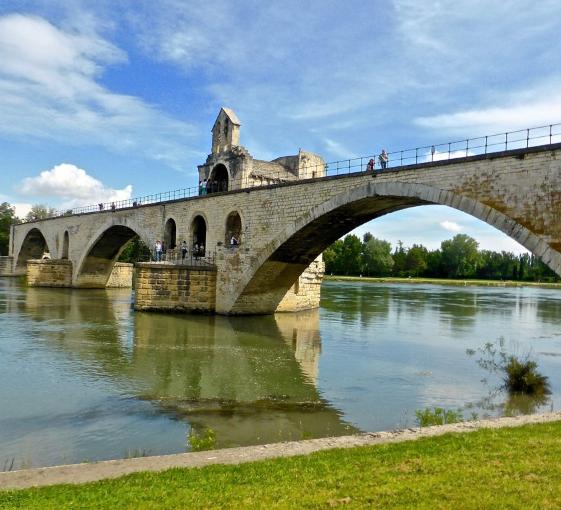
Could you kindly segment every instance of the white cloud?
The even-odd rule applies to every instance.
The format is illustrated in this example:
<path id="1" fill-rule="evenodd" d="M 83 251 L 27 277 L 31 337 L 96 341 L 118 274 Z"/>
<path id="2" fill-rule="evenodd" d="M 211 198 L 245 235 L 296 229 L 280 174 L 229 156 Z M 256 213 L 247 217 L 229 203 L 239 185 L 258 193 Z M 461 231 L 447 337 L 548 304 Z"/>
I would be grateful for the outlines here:
<path id="1" fill-rule="evenodd" d="M 32 205 L 31 203 L 15 203 L 11 204 L 15 209 L 16 216 L 20 218 L 24 218 L 31 209 Z"/>
<path id="2" fill-rule="evenodd" d="M 56 166 L 49 170 L 41 172 L 39 176 L 24 179 L 21 184 L 21 193 L 32 196 L 39 196 L 43 200 L 53 197 L 63 200 L 61 207 L 66 208 L 94 204 L 101 202 L 110 202 L 124 200 L 131 198 L 133 186 L 129 185 L 122 189 L 114 189 L 106 186 L 100 181 L 88 175 L 86 171 L 74 165 L 65 163 Z"/>
<path id="3" fill-rule="evenodd" d="M 106 65 L 126 64 L 127 58 L 124 52 L 89 29 L 83 34 L 75 29 L 64 31 L 42 18 L 27 15 L 14 14 L 0 17 L 0 129 L 0 134 L 23 139 L 33 137 L 71 144 L 99 145 L 121 152 L 135 152 L 154 159 L 163 160 L 169 165 L 180 167 L 191 153 L 188 148 L 194 129 L 186 123 L 172 119 L 137 97 L 114 93 L 99 84 L 98 80 Z"/>
<path id="4" fill-rule="evenodd" d="M 439 223 L 439 225 L 444 229 L 451 232 L 460 232 L 463 228 L 458 223 L 451 221 L 446 220 Z"/>

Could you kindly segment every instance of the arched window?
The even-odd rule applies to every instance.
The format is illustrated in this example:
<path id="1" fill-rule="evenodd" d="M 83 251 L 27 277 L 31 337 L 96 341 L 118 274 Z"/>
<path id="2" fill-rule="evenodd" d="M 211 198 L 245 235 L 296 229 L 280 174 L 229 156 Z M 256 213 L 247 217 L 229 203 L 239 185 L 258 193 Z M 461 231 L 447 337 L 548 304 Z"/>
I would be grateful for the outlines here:
<path id="1" fill-rule="evenodd" d="M 164 245 L 165 249 L 174 249 L 176 246 L 176 222 L 170 217 L 165 224 L 164 235 Z"/>
<path id="2" fill-rule="evenodd" d="M 69 235 L 68 231 L 65 231 L 63 240 L 63 244 L 61 258 L 64 259 L 68 259 L 69 249 Z"/>
<path id="3" fill-rule="evenodd" d="M 223 164 L 219 164 L 214 167 L 210 174 L 210 176 L 207 185 L 207 193 L 212 193 L 224 191 L 228 191 L 228 181 L 229 177 L 227 168 Z"/>
<path id="4" fill-rule="evenodd" d="M 242 227 L 240 215 L 236 211 L 232 211 L 228 216 L 226 220 L 225 237 L 225 244 L 226 246 L 238 244 L 241 242 L 241 237 Z"/>
<path id="5" fill-rule="evenodd" d="M 198 215 L 193 220 L 191 228 L 192 236 L 192 252 L 195 257 L 200 256 L 204 256 L 206 249 L 206 234 L 207 228 L 205 220 L 202 216 Z"/>

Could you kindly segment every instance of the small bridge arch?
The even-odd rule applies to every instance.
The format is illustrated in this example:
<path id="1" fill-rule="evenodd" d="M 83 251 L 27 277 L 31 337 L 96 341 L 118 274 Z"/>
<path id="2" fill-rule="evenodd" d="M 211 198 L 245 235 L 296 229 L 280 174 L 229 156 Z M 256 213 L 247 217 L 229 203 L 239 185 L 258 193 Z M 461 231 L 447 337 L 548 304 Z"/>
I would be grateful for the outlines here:
<path id="1" fill-rule="evenodd" d="M 74 286 L 81 287 L 103 288 L 107 283 L 115 263 L 129 241 L 138 237 L 150 247 L 152 241 L 139 226 L 117 222 L 113 222 L 100 229 L 89 245 L 84 251 L 82 256 L 75 266 L 74 277 Z"/>
<path id="2" fill-rule="evenodd" d="M 37 259 L 41 259 L 45 252 L 51 253 L 46 238 L 38 227 L 32 227 L 27 233 L 16 256 L 15 274 L 21 274 L 25 273 L 28 260 Z"/>

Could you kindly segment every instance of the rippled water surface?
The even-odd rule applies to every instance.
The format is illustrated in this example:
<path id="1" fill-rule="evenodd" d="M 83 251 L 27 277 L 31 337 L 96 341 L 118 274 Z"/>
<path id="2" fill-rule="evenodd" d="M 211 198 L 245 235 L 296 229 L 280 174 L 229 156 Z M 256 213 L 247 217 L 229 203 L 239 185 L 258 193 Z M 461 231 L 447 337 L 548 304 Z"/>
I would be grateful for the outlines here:
<path id="1" fill-rule="evenodd" d="M 433 406 L 462 409 L 464 416 L 538 411 L 561 407 L 561 290 L 525 288 L 463 287 L 327 282 L 322 287 L 322 308 L 312 312 L 260 317 L 236 317 L 167 315 L 132 312 L 130 290 L 79 290 L 26 288 L 12 278 L 0 278 L 0 469 L 187 451 L 189 430 L 201 434 L 209 428 L 216 433 L 216 447 L 223 447 L 344 434 L 362 430 L 383 430 L 415 424 L 415 410 Z M 549 376 L 553 393 L 547 402 L 517 401 L 495 392 L 498 378 L 483 371 L 466 351 L 503 337 L 509 350 L 524 355 L 530 351 L 544 374 Z"/>

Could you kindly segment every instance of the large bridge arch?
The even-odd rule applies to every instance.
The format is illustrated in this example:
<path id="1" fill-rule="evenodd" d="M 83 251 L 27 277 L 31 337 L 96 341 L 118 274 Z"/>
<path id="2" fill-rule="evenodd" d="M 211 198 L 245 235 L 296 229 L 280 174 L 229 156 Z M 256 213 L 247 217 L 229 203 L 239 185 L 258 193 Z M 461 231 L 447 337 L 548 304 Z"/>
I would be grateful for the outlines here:
<path id="1" fill-rule="evenodd" d="M 83 287 L 102 288 L 106 286 L 115 262 L 129 241 L 138 237 L 150 247 L 153 243 L 153 239 L 139 226 L 129 221 L 123 222 L 111 221 L 98 230 L 87 247 L 83 250 L 82 254 L 74 267 L 74 287 Z"/>
<path id="2" fill-rule="evenodd" d="M 461 194 L 418 183 L 381 182 L 371 181 L 334 196 L 309 211 L 290 224 L 279 234 L 252 260 L 251 269 L 244 273 L 238 283 L 230 304 L 229 313 L 241 314 L 253 309 L 255 313 L 272 313 L 306 267 L 333 242 L 360 225 L 386 214 L 407 208 L 424 205 L 446 205 L 473 216 L 496 228 L 515 240 L 539 258 L 555 272 L 561 275 L 561 254 L 550 247 L 547 243 L 524 226 L 496 209 Z"/>

